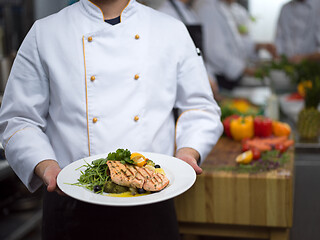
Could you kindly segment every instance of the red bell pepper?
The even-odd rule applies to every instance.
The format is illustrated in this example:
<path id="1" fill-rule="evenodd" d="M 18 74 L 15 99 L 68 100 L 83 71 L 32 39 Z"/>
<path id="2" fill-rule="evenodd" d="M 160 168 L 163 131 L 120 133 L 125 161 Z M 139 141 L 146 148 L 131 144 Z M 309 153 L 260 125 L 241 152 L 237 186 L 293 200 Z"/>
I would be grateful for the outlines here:
<path id="1" fill-rule="evenodd" d="M 272 135 L 272 119 L 262 116 L 256 116 L 254 120 L 254 135 L 260 137 L 268 137 Z"/>
<path id="2" fill-rule="evenodd" d="M 231 115 L 227 117 L 223 120 L 224 131 L 225 135 L 229 137 L 229 138 L 233 138 L 232 137 L 230 130 L 230 124 L 233 119 L 236 119 L 240 117 L 239 115 Z"/>

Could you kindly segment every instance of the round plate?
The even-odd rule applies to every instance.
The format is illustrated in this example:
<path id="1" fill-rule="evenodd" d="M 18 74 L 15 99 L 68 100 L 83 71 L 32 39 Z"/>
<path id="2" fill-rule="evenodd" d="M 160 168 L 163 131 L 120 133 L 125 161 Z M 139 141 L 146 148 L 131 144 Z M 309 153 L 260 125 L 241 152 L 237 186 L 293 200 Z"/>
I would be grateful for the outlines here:
<path id="1" fill-rule="evenodd" d="M 161 191 L 150 194 L 132 197 L 118 197 L 108 196 L 108 194 L 96 194 L 85 188 L 71 184 L 78 182 L 81 172 L 86 169 L 85 164 L 90 163 L 94 160 L 101 158 L 105 158 L 108 154 L 101 154 L 78 160 L 70 164 L 61 170 L 57 178 L 57 183 L 60 189 L 66 194 L 76 199 L 93 204 L 113 206 L 134 206 L 154 203 L 166 200 L 177 196 L 188 190 L 194 183 L 196 179 L 196 175 L 194 169 L 188 164 L 180 159 L 165 155 L 156 153 L 144 152 L 139 152 L 143 155 L 161 166 L 170 182 L 168 186 Z"/>

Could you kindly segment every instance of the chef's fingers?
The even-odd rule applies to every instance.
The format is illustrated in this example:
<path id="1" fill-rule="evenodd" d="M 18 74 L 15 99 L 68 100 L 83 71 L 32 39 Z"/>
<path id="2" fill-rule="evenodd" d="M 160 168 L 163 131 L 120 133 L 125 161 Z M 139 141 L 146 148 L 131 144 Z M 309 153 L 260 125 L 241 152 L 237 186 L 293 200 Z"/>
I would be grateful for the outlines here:
<path id="1" fill-rule="evenodd" d="M 56 180 L 58 175 L 61 170 L 59 166 L 56 164 L 51 164 L 53 165 L 49 165 L 46 169 L 43 176 L 44 182 L 46 183 L 47 187 L 47 191 L 50 192 L 56 191 L 57 187 L 57 180 Z"/>
<path id="2" fill-rule="evenodd" d="M 194 161 L 188 162 L 193 168 L 195 171 L 197 175 L 201 174 L 203 170 L 201 170 L 203 169 L 199 167 L 195 159 Z"/>
<path id="3" fill-rule="evenodd" d="M 48 169 L 47 168 L 46 177 L 44 180 L 47 187 L 47 191 L 50 192 L 54 192 L 54 191 L 58 193 L 58 194 L 62 196 L 66 196 L 66 194 L 62 192 L 59 188 L 57 184 L 57 177 L 60 171 L 61 171 L 60 167 L 53 166 Z"/>
<path id="4" fill-rule="evenodd" d="M 197 161 L 200 157 L 199 153 L 194 149 L 192 148 L 182 148 L 178 150 L 176 154 L 176 157 L 184 161 L 190 165 L 195 170 L 196 174 L 200 174 L 202 173 L 202 169 L 198 166 Z"/>

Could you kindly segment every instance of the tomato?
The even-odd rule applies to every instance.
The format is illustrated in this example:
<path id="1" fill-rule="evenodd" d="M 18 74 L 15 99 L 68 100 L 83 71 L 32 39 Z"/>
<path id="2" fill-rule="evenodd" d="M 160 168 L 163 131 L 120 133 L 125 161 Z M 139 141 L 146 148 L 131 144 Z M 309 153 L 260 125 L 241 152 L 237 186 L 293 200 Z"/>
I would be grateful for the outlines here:
<path id="1" fill-rule="evenodd" d="M 242 150 L 241 148 L 242 152 L 244 152 L 250 150 L 250 148 L 249 144 L 245 143 L 242 144 Z"/>
<path id="2" fill-rule="evenodd" d="M 275 149 L 279 151 L 281 153 L 285 152 L 287 149 L 285 145 L 281 143 L 275 145 Z"/>
<path id="3" fill-rule="evenodd" d="M 247 143 L 248 140 L 250 140 L 250 138 L 246 138 L 248 137 L 244 138 L 241 140 L 242 145 L 243 144 Z"/>
<path id="4" fill-rule="evenodd" d="M 256 148 L 252 148 L 251 150 L 253 155 L 253 160 L 257 160 L 261 158 L 261 151 L 260 150 Z"/>

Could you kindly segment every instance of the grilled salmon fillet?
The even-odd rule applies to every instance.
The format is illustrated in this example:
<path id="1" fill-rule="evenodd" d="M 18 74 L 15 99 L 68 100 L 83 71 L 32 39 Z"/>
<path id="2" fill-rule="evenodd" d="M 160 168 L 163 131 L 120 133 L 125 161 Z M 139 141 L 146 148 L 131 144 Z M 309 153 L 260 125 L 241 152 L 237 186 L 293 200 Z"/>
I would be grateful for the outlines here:
<path id="1" fill-rule="evenodd" d="M 119 161 L 114 161 L 110 160 L 106 162 L 110 171 L 110 175 L 113 182 L 119 185 L 124 186 L 138 188 L 142 188 L 148 191 L 160 191 L 167 186 L 169 182 L 168 178 L 164 175 L 143 167 L 134 166 L 134 165 L 123 164 Z"/>

